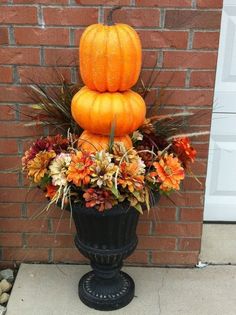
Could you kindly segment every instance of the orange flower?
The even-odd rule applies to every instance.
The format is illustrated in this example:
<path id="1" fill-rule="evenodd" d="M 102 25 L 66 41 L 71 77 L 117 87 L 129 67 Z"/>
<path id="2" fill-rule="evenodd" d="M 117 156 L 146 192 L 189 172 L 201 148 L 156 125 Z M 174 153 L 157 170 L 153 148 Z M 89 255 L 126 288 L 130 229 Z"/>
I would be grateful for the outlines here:
<path id="1" fill-rule="evenodd" d="M 179 190 L 179 185 L 181 180 L 184 179 L 184 169 L 182 168 L 178 158 L 174 157 L 173 158 L 173 154 L 168 155 L 167 153 L 158 161 L 160 162 L 154 162 L 153 164 L 156 170 L 156 171 L 149 174 L 153 177 L 156 176 L 158 177 L 157 181 L 161 183 L 160 188 L 164 191 Z"/>
<path id="2" fill-rule="evenodd" d="M 119 175 L 118 182 L 124 188 L 128 187 L 129 192 L 133 192 L 136 190 L 141 190 L 143 189 L 144 181 L 144 176 L 140 174 L 139 175 L 140 169 L 140 167 L 137 161 L 131 162 L 133 163 L 122 162 L 120 166 L 120 171 Z"/>
<path id="3" fill-rule="evenodd" d="M 195 159 L 196 155 L 196 151 L 190 144 L 189 138 L 185 137 L 181 138 L 177 138 L 173 140 L 173 148 L 174 152 L 178 155 L 178 157 L 181 161 L 182 162 L 184 167 L 186 168 L 188 164 L 189 163 L 193 163 Z"/>
<path id="4" fill-rule="evenodd" d="M 43 151 L 41 152 L 37 153 L 33 160 L 30 160 L 27 165 L 28 172 L 28 176 L 34 177 L 33 178 L 33 179 L 35 183 L 39 183 L 46 173 L 47 172 L 47 168 L 50 162 L 56 155 L 54 151 L 46 152 L 48 151 Z"/>
<path id="5" fill-rule="evenodd" d="M 46 187 L 46 197 L 49 197 L 51 199 L 54 197 L 57 191 L 57 187 L 51 184 L 48 184 Z"/>
<path id="6" fill-rule="evenodd" d="M 76 186 L 87 185 L 90 181 L 90 176 L 92 173 L 92 169 L 91 167 L 93 164 L 90 153 L 78 151 L 77 153 L 72 156 L 72 159 L 70 165 L 68 169 L 68 174 L 67 179 L 68 181 L 72 181 Z"/>

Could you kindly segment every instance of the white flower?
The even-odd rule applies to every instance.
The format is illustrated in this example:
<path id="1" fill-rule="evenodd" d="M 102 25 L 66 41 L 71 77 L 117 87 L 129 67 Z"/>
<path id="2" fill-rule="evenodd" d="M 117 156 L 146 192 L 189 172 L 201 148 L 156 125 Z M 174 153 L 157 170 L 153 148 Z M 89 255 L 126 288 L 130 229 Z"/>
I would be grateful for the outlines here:
<path id="1" fill-rule="evenodd" d="M 54 159 L 49 167 L 50 171 L 50 174 L 52 178 L 52 184 L 56 186 L 66 186 L 67 182 L 67 178 L 66 174 L 71 161 L 71 157 L 70 155 L 65 153 L 62 153 L 59 155 Z"/>
<path id="2" fill-rule="evenodd" d="M 132 140 L 135 141 L 142 141 L 143 139 L 143 134 L 142 134 L 137 130 L 133 132 L 132 136 Z"/>

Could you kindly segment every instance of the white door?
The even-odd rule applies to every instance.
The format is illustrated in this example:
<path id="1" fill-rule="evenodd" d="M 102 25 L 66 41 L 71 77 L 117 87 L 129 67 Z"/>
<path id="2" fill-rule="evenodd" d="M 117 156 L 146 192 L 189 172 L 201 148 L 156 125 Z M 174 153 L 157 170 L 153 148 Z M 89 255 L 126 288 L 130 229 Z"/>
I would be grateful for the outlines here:
<path id="1" fill-rule="evenodd" d="M 221 27 L 220 42 L 218 58 L 213 110 L 209 154 L 206 187 L 204 217 L 204 221 L 236 221 L 236 0 L 224 0 Z"/>

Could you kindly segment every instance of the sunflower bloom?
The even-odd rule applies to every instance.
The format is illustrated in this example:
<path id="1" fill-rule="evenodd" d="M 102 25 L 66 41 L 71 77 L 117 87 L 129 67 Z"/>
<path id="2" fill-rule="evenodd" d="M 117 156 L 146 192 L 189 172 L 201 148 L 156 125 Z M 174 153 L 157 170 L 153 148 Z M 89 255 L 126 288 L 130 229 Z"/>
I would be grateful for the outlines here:
<path id="1" fill-rule="evenodd" d="M 90 154 L 91 153 L 78 151 L 76 154 L 72 155 L 71 162 L 69 166 L 68 171 L 67 179 L 70 183 L 72 181 L 75 185 L 79 187 L 82 185 L 87 185 L 90 181 L 90 177 L 92 173 L 92 168 L 93 162 Z"/>
<path id="2" fill-rule="evenodd" d="M 181 165 L 178 158 L 174 157 L 173 154 L 168 155 L 167 153 L 158 161 L 160 162 L 154 162 L 153 165 L 155 167 L 155 171 L 150 174 L 153 177 L 157 176 L 157 181 L 161 183 L 160 188 L 162 190 L 167 192 L 173 190 L 178 190 L 180 189 L 179 185 L 181 180 L 184 179 L 184 170 Z"/>
<path id="3" fill-rule="evenodd" d="M 33 158 L 35 159 L 30 160 L 27 165 L 28 172 L 28 176 L 31 177 L 33 177 L 33 179 L 36 184 L 40 183 L 41 180 L 48 171 L 48 169 L 47 168 L 50 162 L 56 155 L 54 151 L 49 151 L 51 152 L 42 151 L 44 152 L 40 152 Z"/>

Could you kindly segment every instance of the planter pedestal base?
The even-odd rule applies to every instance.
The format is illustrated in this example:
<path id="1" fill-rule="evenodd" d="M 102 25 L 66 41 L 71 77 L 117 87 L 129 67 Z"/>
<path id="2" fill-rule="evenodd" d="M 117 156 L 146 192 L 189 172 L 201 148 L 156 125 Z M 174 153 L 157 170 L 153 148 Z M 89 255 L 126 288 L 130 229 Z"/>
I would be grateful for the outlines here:
<path id="1" fill-rule="evenodd" d="M 82 277 L 79 283 L 79 296 L 82 302 L 88 306 L 95 309 L 99 310 L 108 311 L 119 309 L 127 305 L 133 299 L 134 295 L 134 291 L 135 287 L 133 279 L 127 274 L 123 272 L 119 271 L 113 278 L 107 279 L 101 278 L 96 275 L 96 271 L 91 271 Z"/>

